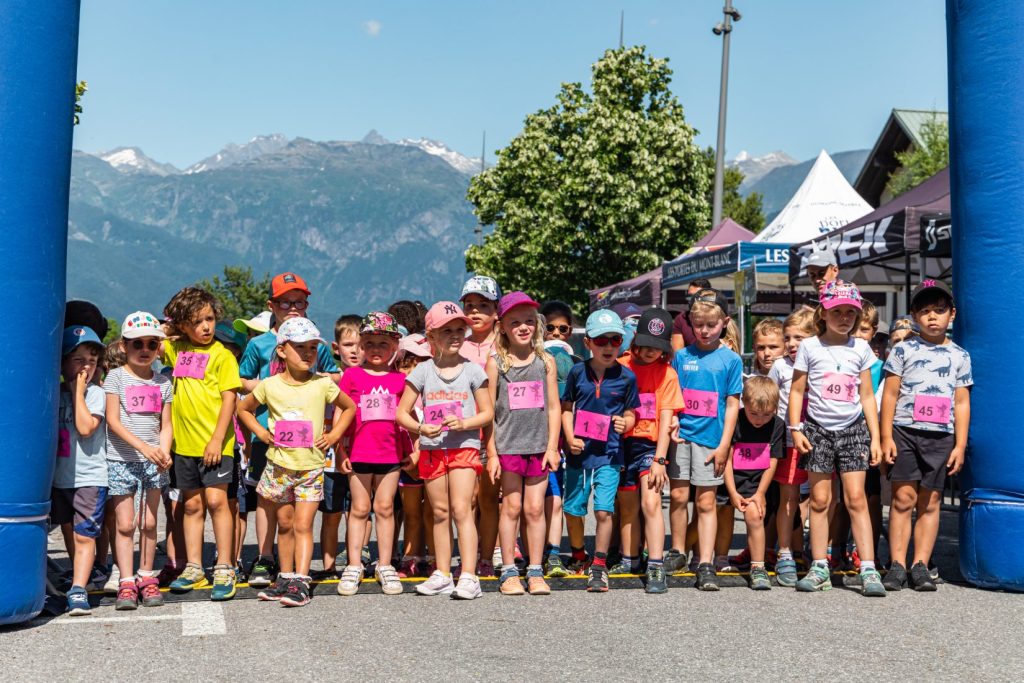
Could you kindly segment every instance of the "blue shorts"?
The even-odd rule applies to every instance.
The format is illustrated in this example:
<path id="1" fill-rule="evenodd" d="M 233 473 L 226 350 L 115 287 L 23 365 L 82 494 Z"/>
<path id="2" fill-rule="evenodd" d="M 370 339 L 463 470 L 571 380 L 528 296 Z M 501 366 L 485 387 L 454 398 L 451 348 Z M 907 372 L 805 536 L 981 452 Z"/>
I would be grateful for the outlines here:
<path id="1" fill-rule="evenodd" d="M 565 471 L 564 460 L 557 470 L 549 472 L 548 479 L 548 485 L 546 493 L 546 497 L 562 497 L 564 490 L 564 481 Z"/>
<path id="2" fill-rule="evenodd" d="M 619 490 L 637 490 L 641 478 L 649 474 L 656 453 L 657 445 L 649 440 L 641 438 L 626 438 L 624 446 L 624 464 L 620 472 L 618 486 Z"/>
<path id="3" fill-rule="evenodd" d="M 408 487 L 423 487 L 423 480 L 409 474 L 405 469 L 400 470 L 399 487 L 403 488 Z"/>
<path id="4" fill-rule="evenodd" d="M 587 515 L 591 487 L 594 491 L 594 511 L 614 512 L 614 505 L 619 479 L 619 467 L 612 465 L 603 465 L 593 469 L 581 469 L 566 465 L 564 479 L 565 486 L 563 505 L 564 513 L 572 516 L 583 517 Z"/>
<path id="5" fill-rule="evenodd" d="M 122 496 L 133 495 L 139 490 L 143 491 L 157 489 L 161 489 L 169 484 L 169 473 L 159 471 L 156 464 L 149 461 L 131 462 L 108 460 L 108 496 Z"/>

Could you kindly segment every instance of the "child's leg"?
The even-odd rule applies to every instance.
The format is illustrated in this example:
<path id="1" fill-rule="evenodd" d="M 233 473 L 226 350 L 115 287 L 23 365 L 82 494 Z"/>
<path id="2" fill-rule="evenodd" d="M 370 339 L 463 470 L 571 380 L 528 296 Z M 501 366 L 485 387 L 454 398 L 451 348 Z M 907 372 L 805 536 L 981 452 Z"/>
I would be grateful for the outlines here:
<path id="1" fill-rule="evenodd" d="M 248 527 L 248 513 L 239 511 L 236 521 L 236 528 L 235 543 L 236 553 L 235 564 L 240 567 L 242 566 L 242 554 L 244 542 Z"/>
<path id="2" fill-rule="evenodd" d="M 361 552 L 372 503 L 371 489 L 373 482 L 373 475 L 368 473 L 364 474 L 352 473 L 349 477 L 351 503 L 348 515 L 346 536 L 348 548 L 348 565 L 356 567 L 362 566 Z"/>
<path id="3" fill-rule="evenodd" d="M 918 497 L 917 506 L 917 519 L 914 529 L 914 557 L 913 564 L 920 562 L 927 566 L 930 562 L 939 529 L 942 491 L 921 487 Z"/>
<path id="4" fill-rule="evenodd" d="M 866 472 L 841 472 L 845 501 L 845 506 L 848 512 L 853 535 L 861 560 L 874 562 L 874 546 L 871 535 L 871 522 L 864 487 Z M 840 553 L 844 542 L 840 541 Z"/>
<path id="5" fill-rule="evenodd" d="M 620 545 L 623 555 L 632 558 L 638 558 L 640 553 L 640 495 L 637 487 L 619 488 L 616 500 L 618 511 L 620 534 Z"/>
<path id="6" fill-rule="evenodd" d="M 227 484 L 208 486 L 201 490 L 205 505 L 210 513 L 217 551 L 217 563 L 231 565 L 234 558 L 234 522 L 227 496 Z"/>
<path id="7" fill-rule="evenodd" d="M 276 503 L 275 517 L 277 524 L 279 560 L 280 574 L 290 574 L 295 572 L 295 543 L 294 526 L 296 507 L 295 502 Z"/>
<path id="8" fill-rule="evenodd" d="M 832 477 L 831 473 L 808 472 L 811 489 L 809 501 L 810 533 L 810 542 L 813 561 L 825 561 L 827 557 L 828 531 L 829 531 L 828 515 L 832 494 Z"/>
<path id="9" fill-rule="evenodd" d="M 641 477 L 640 484 L 640 494 L 644 525 L 644 531 L 647 543 L 649 561 L 659 561 L 663 559 L 664 553 L 665 530 L 661 490 L 652 488 L 648 484 L 648 477 Z"/>
<path id="10" fill-rule="evenodd" d="M 181 490 L 181 499 L 178 505 L 184 508 L 183 519 L 183 530 L 185 542 L 185 552 L 187 562 L 202 567 L 202 555 L 206 509 L 202 489 Z"/>
<path id="11" fill-rule="evenodd" d="M 421 557 L 425 554 L 423 547 L 423 523 L 422 508 L 423 486 L 405 486 L 400 488 L 404 513 L 403 554 L 405 558 Z"/>
<path id="12" fill-rule="evenodd" d="M 340 528 L 342 517 L 342 512 L 324 512 L 321 516 L 321 525 L 320 536 L 321 550 L 323 566 L 325 571 L 335 571 L 335 559 L 338 553 L 339 539 L 338 535 Z"/>
<path id="13" fill-rule="evenodd" d="M 540 476 L 526 478 L 523 493 L 523 510 L 522 517 L 524 521 L 523 534 L 526 544 L 526 553 L 529 565 L 541 565 L 543 561 L 546 528 L 544 512 L 545 504 L 545 495 L 547 487 L 547 477 L 546 473 Z"/>
<path id="14" fill-rule="evenodd" d="M 432 534 L 437 570 L 446 575 L 451 574 L 452 546 L 452 541 L 450 533 L 450 513 L 448 493 L 448 475 L 443 475 L 431 480 L 425 480 L 425 489 L 431 506 Z"/>
<path id="15" fill-rule="evenodd" d="M 499 493 L 501 489 L 501 480 L 493 483 L 486 471 L 479 475 L 479 485 L 477 497 L 477 504 L 479 512 L 479 525 L 480 553 L 482 560 L 491 561 L 498 538 L 499 528 Z"/>
<path id="16" fill-rule="evenodd" d="M 779 548 L 779 553 L 792 553 L 791 543 L 793 535 L 793 521 L 798 509 L 799 497 L 799 487 L 791 484 L 779 484 L 780 503 L 778 512 L 775 518 Z"/>
<path id="17" fill-rule="evenodd" d="M 310 576 L 310 568 L 313 552 L 313 526 L 318 506 L 318 501 L 297 501 L 292 510 L 292 528 L 294 563 L 294 571 L 298 576 L 305 577 Z"/>
<path id="18" fill-rule="evenodd" d="M 749 505 L 744 514 L 747 532 L 747 541 L 752 563 L 764 563 L 765 559 L 765 532 L 764 519 L 761 515 L 760 511 L 753 505 Z"/>
<path id="19" fill-rule="evenodd" d="M 237 497 L 232 498 L 228 497 L 227 502 L 231 523 L 231 532 L 230 537 L 231 555 L 224 561 L 218 559 L 218 563 L 229 564 L 233 567 L 237 565 L 237 560 L 240 554 L 241 546 L 241 542 L 239 536 L 239 515 L 238 511 L 239 507 Z"/>
<path id="20" fill-rule="evenodd" d="M 686 547 L 686 532 L 688 524 L 688 507 L 690 495 L 690 483 L 688 479 L 670 479 L 670 520 L 671 548 L 683 553 Z"/>
<path id="21" fill-rule="evenodd" d="M 593 470 L 594 498 L 594 506 L 596 523 L 595 540 L 595 561 L 606 559 L 614 527 L 613 520 L 615 497 L 618 489 L 619 477 L 618 468 L 608 465 L 604 465 Z"/>
<path id="22" fill-rule="evenodd" d="M 718 521 L 716 506 L 717 485 L 713 486 L 696 486 L 696 509 L 698 536 L 698 555 L 700 564 L 713 562 Z"/>
<path id="23" fill-rule="evenodd" d="M 122 579 L 127 579 L 134 576 L 134 535 L 136 527 L 135 516 L 134 495 L 118 495 L 112 497 L 110 505 L 113 509 L 113 515 L 116 531 L 114 546 L 116 563 Z"/>
<path id="24" fill-rule="evenodd" d="M 475 575 L 477 566 L 478 536 L 474 520 L 472 506 L 473 493 L 476 486 L 477 475 L 475 470 L 471 468 L 457 468 L 449 471 L 447 478 L 448 482 L 451 514 L 458 532 L 458 541 L 463 573 Z M 435 534 L 435 544 L 437 539 Z"/>
<path id="25" fill-rule="evenodd" d="M 714 552 L 716 557 L 720 556 L 727 557 L 730 551 L 733 536 L 735 509 L 729 502 L 721 505 L 716 505 L 716 521 L 715 544 Z"/>
<path id="26" fill-rule="evenodd" d="M 85 587 L 89 582 L 96 556 L 96 538 L 82 535 L 72 530 L 74 544 L 73 565 L 73 585 Z"/>
<path id="27" fill-rule="evenodd" d="M 502 471 L 500 479 L 501 483 L 501 495 L 502 499 L 499 522 L 499 535 L 503 568 L 514 564 L 515 554 L 515 545 L 520 516 L 523 510 L 523 478 L 520 474 L 510 471 Z M 487 560 L 490 558 L 485 555 L 482 559 Z M 487 477 L 484 473 L 482 480 Z"/>
<path id="28" fill-rule="evenodd" d="M 914 481 L 893 482 L 892 501 L 889 518 L 889 537 L 890 557 L 892 562 L 897 562 L 907 568 L 907 555 L 911 531 L 911 522 L 912 512 L 918 504 L 918 483 Z M 920 516 L 917 523 L 920 524 Z"/>
<path id="29" fill-rule="evenodd" d="M 563 532 L 562 500 L 561 496 L 549 495 L 545 495 L 544 508 L 547 531 L 546 530 L 547 537 L 546 544 L 553 553 L 557 554 L 560 550 Z"/>
<path id="30" fill-rule="evenodd" d="M 165 514 L 166 518 L 165 533 L 165 540 L 166 554 L 170 563 L 176 567 L 184 567 L 186 552 L 186 546 L 184 538 L 184 506 L 181 499 L 181 491 L 177 491 L 178 500 L 172 500 L 169 495 L 165 501 Z"/>
<path id="31" fill-rule="evenodd" d="M 260 556 L 267 557 L 273 557 L 274 543 L 274 538 L 277 530 L 276 511 L 276 506 L 272 504 L 264 504 L 262 497 L 257 505 L 256 516 L 256 526 L 257 542 Z"/>
<path id="32" fill-rule="evenodd" d="M 399 476 L 399 471 L 395 470 L 384 475 L 373 475 L 372 480 L 375 494 L 373 502 L 376 524 L 378 552 L 378 566 L 393 566 L 394 541 L 396 532 L 394 501 L 397 492 Z"/>
<path id="33" fill-rule="evenodd" d="M 161 489 L 149 489 L 144 492 L 143 518 L 139 520 L 138 525 L 140 529 L 140 549 L 139 570 L 145 572 L 152 572 L 154 568 L 157 533 L 157 515 L 160 504 L 161 496 Z M 126 575 L 122 572 L 122 577 Z"/>

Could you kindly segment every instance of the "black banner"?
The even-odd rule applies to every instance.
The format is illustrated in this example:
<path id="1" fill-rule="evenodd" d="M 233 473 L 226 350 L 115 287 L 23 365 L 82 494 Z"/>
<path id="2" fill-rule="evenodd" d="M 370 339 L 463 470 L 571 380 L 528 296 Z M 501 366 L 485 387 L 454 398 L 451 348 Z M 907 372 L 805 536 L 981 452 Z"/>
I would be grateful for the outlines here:
<path id="1" fill-rule="evenodd" d="M 927 258 L 951 256 L 951 219 L 947 216 L 927 216 L 921 219 L 921 254 Z"/>
<path id="2" fill-rule="evenodd" d="M 657 305 L 661 302 L 654 301 L 653 284 L 651 280 L 646 280 L 640 284 L 629 286 L 618 286 L 590 295 L 590 310 L 607 308 L 620 303 L 631 303 L 641 306 Z"/>
<path id="3" fill-rule="evenodd" d="M 698 276 L 709 277 L 737 271 L 740 255 L 740 244 L 734 244 L 728 247 L 705 253 L 688 255 L 664 265 L 663 270 L 662 289 L 686 283 L 691 279 Z"/>

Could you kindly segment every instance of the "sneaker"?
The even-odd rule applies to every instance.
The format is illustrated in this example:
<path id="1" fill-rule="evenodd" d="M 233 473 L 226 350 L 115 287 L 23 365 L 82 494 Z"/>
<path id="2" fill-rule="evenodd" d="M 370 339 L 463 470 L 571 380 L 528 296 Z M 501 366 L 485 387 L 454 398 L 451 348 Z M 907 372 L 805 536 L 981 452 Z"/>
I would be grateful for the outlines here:
<path id="1" fill-rule="evenodd" d="M 924 592 L 929 592 L 936 591 L 937 587 L 931 576 L 929 569 L 923 562 L 918 562 L 911 567 L 910 576 L 910 581 L 915 591 Z"/>
<path id="2" fill-rule="evenodd" d="M 203 570 L 199 565 L 188 563 L 178 577 L 170 583 L 170 591 L 178 593 L 185 593 L 194 589 L 208 587 L 209 583 Z"/>
<path id="3" fill-rule="evenodd" d="M 750 573 L 750 589 L 760 591 L 771 590 L 771 582 L 768 573 L 764 567 L 752 567 Z"/>
<path id="4" fill-rule="evenodd" d="M 112 568 L 109 577 L 106 582 L 102 587 L 104 594 L 113 596 L 114 595 L 119 595 L 120 591 L 120 573 L 117 564 L 115 563 Z"/>
<path id="5" fill-rule="evenodd" d="M 534 575 L 527 574 L 527 590 L 530 595 L 549 595 L 551 591 L 550 587 L 545 580 L 543 576 L 534 574 Z"/>
<path id="6" fill-rule="evenodd" d="M 550 578 L 563 578 L 569 575 L 569 571 L 564 564 L 560 555 L 553 553 L 545 557 L 543 565 L 544 576 Z"/>
<path id="7" fill-rule="evenodd" d="M 287 593 L 289 584 L 292 579 L 278 576 L 274 583 L 270 586 L 259 591 L 257 594 L 258 599 L 262 601 L 278 601 Z"/>
<path id="8" fill-rule="evenodd" d="M 482 592 L 478 578 L 467 573 L 463 573 L 460 577 L 457 585 L 451 593 L 451 599 L 471 600 L 482 596 Z"/>
<path id="9" fill-rule="evenodd" d="M 607 592 L 609 589 L 609 577 L 607 567 L 603 565 L 591 565 L 589 569 L 589 577 L 586 589 L 589 592 Z"/>
<path id="10" fill-rule="evenodd" d="M 495 575 L 495 566 L 488 560 L 481 559 L 478 564 L 477 573 L 481 577 L 493 578 Z"/>
<path id="11" fill-rule="evenodd" d="M 372 565 L 372 560 L 370 551 L 369 547 L 364 547 L 361 551 L 360 558 L 364 567 Z"/>
<path id="12" fill-rule="evenodd" d="M 181 575 L 183 568 L 173 566 L 169 563 L 165 563 L 161 570 L 156 577 L 160 587 L 166 587 Z"/>
<path id="13" fill-rule="evenodd" d="M 607 570 L 609 575 L 632 575 L 638 572 L 631 564 L 628 568 L 620 561 Z"/>
<path id="14" fill-rule="evenodd" d="M 891 592 L 900 591 L 906 585 L 907 579 L 907 575 L 905 567 L 900 562 L 893 562 L 886 574 L 882 582 L 885 589 Z"/>
<path id="15" fill-rule="evenodd" d="M 673 574 L 686 568 L 686 555 L 675 549 L 669 549 L 664 556 L 664 571 L 668 574 Z"/>
<path id="16" fill-rule="evenodd" d="M 864 569 L 860 573 L 862 595 L 869 597 L 885 597 L 886 593 L 886 589 L 883 584 L 880 573 L 875 569 Z"/>
<path id="17" fill-rule="evenodd" d="M 666 583 L 665 570 L 663 565 L 656 565 L 648 564 L 645 577 L 645 592 L 653 594 L 659 594 L 667 592 L 668 588 Z"/>
<path id="18" fill-rule="evenodd" d="M 524 588 L 519 576 L 518 572 L 503 572 L 500 581 L 500 592 L 504 595 L 521 595 L 525 594 Z"/>
<path id="19" fill-rule="evenodd" d="M 419 563 L 413 558 L 407 558 L 400 563 L 397 569 L 397 574 L 400 579 L 419 577 Z"/>
<path id="20" fill-rule="evenodd" d="M 929 564 L 928 567 L 931 579 L 934 584 L 938 585 L 944 583 L 944 581 L 941 577 L 937 565 Z"/>
<path id="21" fill-rule="evenodd" d="M 421 595 L 430 596 L 451 594 L 455 587 L 452 578 L 435 569 L 430 575 L 427 580 L 420 584 L 416 588 L 416 592 Z"/>
<path id="22" fill-rule="evenodd" d="M 343 596 L 353 596 L 358 592 L 361 581 L 364 575 L 364 568 L 361 566 L 354 566 L 348 565 L 343 571 L 337 586 L 337 594 Z"/>
<path id="23" fill-rule="evenodd" d="M 785 587 L 792 587 L 796 585 L 798 581 L 797 569 L 797 565 L 794 559 L 788 558 L 778 560 L 775 566 L 776 574 L 776 578 L 779 585 Z"/>
<path id="24" fill-rule="evenodd" d="M 567 569 L 571 575 L 583 576 L 587 574 L 592 562 L 592 558 L 586 555 L 585 555 L 583 559 L 571 559 Z"/>
<path id="25" fill-rule="evenodd" d="M 235 576 L 235 581 L 236 585 L 246 583 L 246 576 L 244 571 L 241 565 L 236 565 L 233 569 Z"/>
<path id="26" fill-rule="evenodd" d="M 78 586 L 73 586 L 66 594 L 69 616 L 82 616 L 91 614 L 91 606 L 89 602 L 88 595 L 84 587 Z"/>
<path id="27" fill-rule="evenodd" d="M 273 558 L 261 556 L 254 560 L 249 573 L 248 583 L 250 587 L 257 588 L 267 587 L 271 585 L 277 572 L 277 568 Z"/>
<path id="28" fill-rule="evenodd" d="M 216 601 L 225 601 L 233 598 L 237 593 L 234 568 L 228 565 L 217 565 L 214 569 L 214 576 L 213 587 L 211 593 L 211 600 Z"/>
<path id="29" fill-rule="evenodd" d="M 378 565 L 375 570 L 375 577 L 381 587 L 382 591 L 385 595 L 397 595 L 403 593 L 403 586 L 393 565 Z"/>
<path id="30" fill-rule="evenodd" d="M 738 555 L 729 557 L 728 561 L 730 565 L 742 571 L 750 568 L 751 564 L 751 556 L 749 548 L 744 548 Z"/>
<path id="31" fill-rule="evenodd" d="M 714 566 L 710 563 L 699 563 L 697 567 L 696 574 L 697 578 L 696 583 L 696 587 L 702 591 L 719 591 L 720 589 L 717 580 L 717 575 Z"/>
<path id="32" fill-rule="evenodd" d="M 740 570 L 735 566 L 731 564 L 730 559 L 726 556 L 717 556 L 714 565 L 716 573 L 738 573 Z"/>
<path id="33" fill-rule="evenodd" d="M 91 572 L 89 580 L 84 589 L 88 592 L 99 591 L 104 590 L 108 577 L 108 573 L 105 568 L 96 566 L 94 566 Z"/>
<path id="34" fill-rule="evenodd" d="M 795 584 L 796 590 L 802 592 L 828 591 L 832 588 L 830 572 L 827 568 L 819 565 L 812 565 L 805 576 Z"/>
<path id="35" fill-rule="evenodd" d="M 348 559 L 347 548 L 346 548 L 336 555 L 335 560 L 335 572 L 337 567 L 344 567 L 348 565 Z"/>
<path id="36" fill-rule="evenodd" d="M 303 606 L 309 603 L 311 599 L 309 581 L 304 577 L 299 578 L 293 578 L 288 581 L 286 593 L 280 597 L 279 602 L 283 605 L 289 607 L 298 607 Z"/>
<path id="37" fill-rule="evenodd" d="M 139 594 L 134 580 L 126 580 L 119 585 L 114 609 L 120 611 L 125 610 L 136 610 L 138 607 L 138 600 Z"/>
<path id="38" fill-rule="evenodd" d="M 157 577 L 141 577 L 137 579 L 137 587 L 140 595 L 141 601 L 144 607 L 156 607 L 163 606 L 164 602 Z"/>

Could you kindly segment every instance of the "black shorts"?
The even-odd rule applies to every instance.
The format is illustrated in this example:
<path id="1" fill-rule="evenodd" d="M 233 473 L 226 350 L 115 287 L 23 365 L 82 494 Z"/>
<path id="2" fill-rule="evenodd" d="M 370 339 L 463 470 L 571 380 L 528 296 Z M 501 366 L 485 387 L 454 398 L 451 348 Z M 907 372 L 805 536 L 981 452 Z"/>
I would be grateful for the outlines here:
<path id="1" fill-rule="evenodd" d="M 920 430 L 896 425 L 893 430 L 893 438 L 897 448 L 896 462 L 889 468 L 888 479 L 894 482 L 919 482 L 922 487 L 939 491 L 943 490 L 947 474 L 946 463 L 955 444 L 955 435 L 951 433 Z"/>
<path id="2" fill-rule="evenodd" d="M 395 463 L 370 463 L 352 462 L 352 474 L 386 475 L 399 470 L 402 465 Z"/>
<path id="3" fill-rule="evenodd" d="M 223 454 L 219 464 L 211 467 L 203 466 L 203 457 L 184 456 L 174 452 L 171 473 L 171 487 L 186 491 L 221 485 L 229 487 L 235 478 L 235 460 L 233 456 Z"/>
<path id="4" fill-rule="evenodd" d="M 733 474 L 737 492 L 741 497 L 748 498 L 754 495 L 757 491 L 760 485 L 763 475 L 766 470 L 734 470 Z M 718 505 L 725 505 L 730 503 L 728 489 L 724 483 L 718 486 L 716 493 L 716 501 Z M 777 508 L 778 502 L 777 486 L 776 488 L 776 502 L 773 508 Z M 767 492 L 766 494 L 766 504 L 767 502 Z M 773 509 L 770 505 L 768 509 Z"/>
<path id="5" fill-rule="evenodd" d="M 247 478 L 252 481 L 259 482 L 268 463 L 267 454 L 269 447 L 267 444 L 257 439 L 251 442 L 250 447 L 250 458 L 248 466 Z"/>
<path id="6" fill-rule="evenodd" d="M 103 526 L 105 506 L 107 499 L 108 487 L 92 486 L 74 488 L 52 488 L 51 493 L 51 503 L 50 520 L 52 524 L 57 525 L 72 523 L 74 533 L 81 536 L 96 539 L 100 534 Z"/>
<path id="7" fill-rule="evenodd" d="M 258 496 L 256 492 L 256 485 L 250 485 L 243 480 L 239 482 L 237 494 L 238 500 L 238 511 L 240 515 L 256 512 L 258 505 Z"/>
<path id="8" fill-rule="evenodd" d="M 319 511 L 323 513 L 341 513 L 347 511 L 349 507 L 349 488 L 348 475 L 337 472 L 325 472 L 323 476 L 323 497 L 318 506 Z"/>
<path id="9" fill-rule="evenodd" d="M 619 474 L 619 490 L 637 490 L 642 477 L 649 474 L 656 452 L 657 444 L 646 439 L 627 437 L 623 445 L 624 463 Z"/>
<path id="10" fill-rule="evenodd" d="M 800 458 L 799 468 L 811 472 L 825 474 L 867 471 L 870 458 L 870 436 L 865 421 L 862 417 L 848 427 L 837 430 L 828 430 L 809 419 L 805 422 L 803 433 L 812 446 L 812 451 Z"/>

